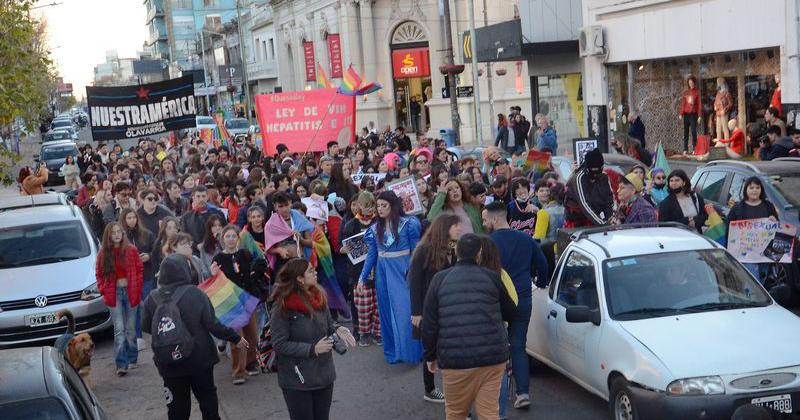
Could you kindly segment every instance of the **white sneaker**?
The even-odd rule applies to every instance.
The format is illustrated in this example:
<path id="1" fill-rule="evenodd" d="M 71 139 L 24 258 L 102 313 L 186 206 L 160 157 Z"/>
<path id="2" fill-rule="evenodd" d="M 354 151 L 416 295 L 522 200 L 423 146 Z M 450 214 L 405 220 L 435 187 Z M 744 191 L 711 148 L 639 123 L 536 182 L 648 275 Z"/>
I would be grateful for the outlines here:
<path id="1" fill-rule="evenodd" d="M 145 340 L 142 338 L 137 338 L 137 347 L 138 351 L 142 351 L 146 349 L 147 348 L 147 344 Z"/>

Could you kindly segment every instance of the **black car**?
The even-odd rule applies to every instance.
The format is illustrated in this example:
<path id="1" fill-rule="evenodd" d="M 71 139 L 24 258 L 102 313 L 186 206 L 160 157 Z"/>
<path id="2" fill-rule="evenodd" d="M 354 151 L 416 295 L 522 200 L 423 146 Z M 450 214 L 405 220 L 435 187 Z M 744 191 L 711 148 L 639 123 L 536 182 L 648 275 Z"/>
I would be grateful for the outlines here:
<path id="1" fill-rule="evenodd" d="M 64 177 L 59 175 L 60 168 L 65 162 L 67 155 L 72 155 L 75 159 L 79 152 L 76 143 L 72 141 L 55 141 L 42 144 L 39 161 L 46 163 L 49 174 L 47 185 L 58 185 L 64 183 Z"/>
<path id="2" fill-rule="evenodd" d="M 724 220 L 733 204 L 742 199 L 742 188 L 746 179 L 752 176 L 758 176 L 764 182 L 767 199 L 775 205 L 780 220 L 793 225 L 800 231 L 800 221 L 798 217 L 800 209 L 800 158 L 783 158 L 770 161 L 746 161 L 726 160 L 712 161 L 697 169 L 691 181 L 695 191 L 704 198 L 705 202 L 712 204 Z M 775 264 L 772 271 L 773 280 L 793 285 L 800 293 L 800 253 L 795 245 L 793 264 Z M 795 244 L 799 243 L 796 237 Z"/>
<path id="3" fill-rule="evenodd" d="M 52 347 L 29 347 L 4 350 L 0 350 L 0 379 L 0 396 L 0 418 L 7 420 L 33 420 L 56 419 L 62 420 L 95 419 L 104 419 L 108 418 L 91 390 L 86 387 L 79 375 L 62 354 Z"/>

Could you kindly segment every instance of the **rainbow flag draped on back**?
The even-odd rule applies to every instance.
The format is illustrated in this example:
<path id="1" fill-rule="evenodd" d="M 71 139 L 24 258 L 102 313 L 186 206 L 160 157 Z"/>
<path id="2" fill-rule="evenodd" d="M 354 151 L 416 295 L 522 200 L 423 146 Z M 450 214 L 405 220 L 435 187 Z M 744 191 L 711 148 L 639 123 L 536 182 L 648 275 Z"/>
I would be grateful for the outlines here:
<path id="1" fill-rule="evenodd" d="M 248 324 L 254 311 L 259 302 L 259 300 L 248 293 L 229 279 L 220 271 L 217 275 L 213 276 L 202 283 L 198 286 L 209 298 L 215 311 L 216 316 L 221 323 L 237 331 L 241 329 Z"/>
<path id="2" fill-rule="evenodd" d="M 708 228 L 704 233 L 704 235 L 724 246 L 727 246 L 727 231 L 726 226 L 721 217 L 711 203 L 704 206 L 708 216 L 705 224 Z"/>
<path id="3" fill-rule="evenodd" d="M 330 244 L 327 239 L 321 225 L 316 225 L 314 232 L 312 234 L 313 243 L 312 248 L 311 264 L 316 267 L 319 275 L 320 284 L 327 293 L 328 301 L 328 306 L 343 313 L 348 317 L 350 316 L 350 310 L 336 278 Z"/>
<path id="4" fill-rule="evenodd" d="M 371 82 L 365 84 L 353 67 L 349 65 L 343 76 L 343 84 L 338 88 L 337 92 L 348 96 L 362 96 L 374 92 L 383 88 L 382 84 Z"/>

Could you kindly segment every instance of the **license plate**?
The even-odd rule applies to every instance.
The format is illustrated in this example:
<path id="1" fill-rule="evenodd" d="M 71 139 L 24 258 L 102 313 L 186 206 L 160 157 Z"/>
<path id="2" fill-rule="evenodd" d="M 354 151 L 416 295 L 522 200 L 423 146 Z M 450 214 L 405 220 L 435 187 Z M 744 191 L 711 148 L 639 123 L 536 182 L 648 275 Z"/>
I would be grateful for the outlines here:
<path id="1" fill-rule="evenodd" d="M 783 395 L 755 398 L 751 400 L 751 404 L 758 406 L 770 408 L 776 411 L 784 413 L 793 413 L 791 394 L 783 394 Z"/>
<path id="2" fill-rule="evenodd" d="M 46 313 L 42 314 L 32 315 L 26 317 L 26 324 L 30 327 L 36 327 L 48 325 L 58 324 L 59 321 L 55 313 Z"/>

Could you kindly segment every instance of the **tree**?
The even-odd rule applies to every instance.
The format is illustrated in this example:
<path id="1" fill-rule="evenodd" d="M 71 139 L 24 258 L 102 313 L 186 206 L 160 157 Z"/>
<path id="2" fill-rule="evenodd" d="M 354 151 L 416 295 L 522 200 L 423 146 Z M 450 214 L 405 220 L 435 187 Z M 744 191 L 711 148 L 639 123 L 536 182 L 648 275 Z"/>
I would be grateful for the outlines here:
<path id="1" fill-rule="evenodd" d="M 30 130 L 39 121 L 42 110 L 48 106 L 50 95 L 55 90 L 55 80 L 52 62 L 45 46 L 46 24 L 33 18 L 31 14 L 32 0 L 0 0 L 0 66 L 0 127 L 5 127 L 20 119 Z M 0 182 L 7 185 L 13 182 L 13 175 L 9 172 L 19 157 L 4 145 L 0 145 Z"/>

